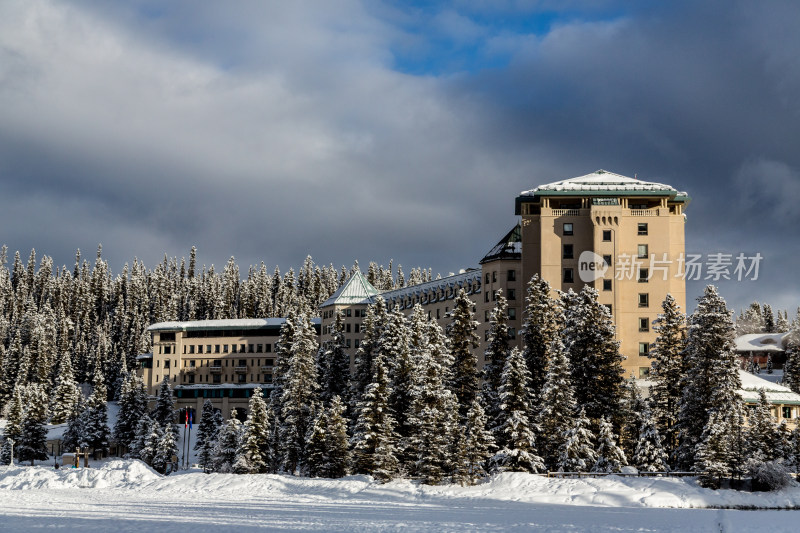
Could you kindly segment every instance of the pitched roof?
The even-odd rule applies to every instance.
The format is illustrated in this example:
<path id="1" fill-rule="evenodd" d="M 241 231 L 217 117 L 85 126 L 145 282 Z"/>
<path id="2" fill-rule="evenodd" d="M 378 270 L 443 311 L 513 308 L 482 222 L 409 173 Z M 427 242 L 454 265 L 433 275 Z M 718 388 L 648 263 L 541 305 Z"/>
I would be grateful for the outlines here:
<path id="1" fill-rule="evenodd" d="M 746 401 L 751 403 L 758 402 L 760 389 L 764 388 L 768 401 L 772 404 L 785 404 L 800 405 L 800 394 L 793 392 L 787 387 L 773 383 L 743 370 L 738 370 L 743 387 L 736 392 Z"/>
<path id="2" fill-rule="evenodd" d="M 756 333 L 742 335 L 734 339 L 736 352 L 764 352 L 779 353 L 785 351 L 789 333 Z"/>
<path id="3" fill-rule="evenodd" d="M 533 189 L 519 193 L 521 197 L 554 194 L 562 194 L 572 192 L 594 192 L 603 193 L 626 192 L 645 192 L 660 195 L 679 196 L 686 197 L 686 193 L 678 191 L 669 185 L 653 182 L 649 182 L 621 175 L 601 169 L 589 174 L 560 181 L 541 185 Z"/>
<path id="4" fill-rule="evenodd" d="M 374 302 L 374 297 L 378 295 L 379 291 L 366 279 L 360 271 L 356 271 L 348 280 L 323 303 L 318 307 L 322 308 L 334 305 L 370 304 Z"/>
<path id="5" fill-rule="evenodd" d="M 207 320 L 183 321 L 172 321 L 156 323 L 148 327 L 148 331 L 180 331 L 203 330 L 251 329 L 280 328 L 286 320 L 286 318 L 256 318 L 252 319 L 229 319 Z M 320 322 L 320 318 L 311 318 L 312 324 L 318 325 Z"/>
<path id="6" fill-rule="evenodd" d="M 518 224 L 509 232 L 483 257 L 479 263 L 482 264 L 495 260 L 504 259 L 521 259 L 522 244 L 521 239 L 521 226 Z"/>

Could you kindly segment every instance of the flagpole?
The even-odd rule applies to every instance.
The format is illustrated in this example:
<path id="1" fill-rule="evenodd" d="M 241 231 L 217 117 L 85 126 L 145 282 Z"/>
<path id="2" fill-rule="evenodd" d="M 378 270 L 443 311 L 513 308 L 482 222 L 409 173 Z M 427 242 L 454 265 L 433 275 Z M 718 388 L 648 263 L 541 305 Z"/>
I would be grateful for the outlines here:
<path id="1" fill-rule="evenodd" d="M 186 444 L 186 434 L 188 423 L 188 407 L 187 409 L 185 419 L 184 433 L 183 436 L 183 443 L 184 461 L 186 458 L 185 448 Z"/>
<path id="2" fill-rule="evenodd" d="M 189 437 L 187 440 L 186 463 L 186 467 L 188 470 L 190 452 L 191 442 L 191 434 L 193 418 L 193 412 L 192 408 L 189 408 L 189 418 L 188 416 L 189 424 L 188 428 L 189 432 Z"/>

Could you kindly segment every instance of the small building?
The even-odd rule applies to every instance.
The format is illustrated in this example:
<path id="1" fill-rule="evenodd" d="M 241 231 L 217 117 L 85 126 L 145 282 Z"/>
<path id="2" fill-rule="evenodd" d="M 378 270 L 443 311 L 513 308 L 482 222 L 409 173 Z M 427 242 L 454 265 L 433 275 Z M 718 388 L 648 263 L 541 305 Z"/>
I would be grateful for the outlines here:
<path id="1" fill-rule="evenodd" d="M 786 357 L 786 351 L 788 340 L 788 333 L 757 333 L 741 335 L 734 340 L 735 346 L 735 350 L 739 356 L 743 367 L 746 367 L 752 360 L 762 368 L 765 368 L 770 357 L 775 368 L 783 368 Z"/>
<path id="2" fill-rule="evenodd" d="M 800 395 L 792 391 L 787 387 L 770 382 L 744 370 L 739 370 L 742 388 L 737 391 L 744 401 L 748 408 L 755 408 L 759 401 L 759 393 L 762 388 L 765 392 L 767 399 L 771 405 L 771 414 L 777 423 L 785 421 L 787 425 L 792 428 L 796 425 L 796 421 L 800 414 Z"/>

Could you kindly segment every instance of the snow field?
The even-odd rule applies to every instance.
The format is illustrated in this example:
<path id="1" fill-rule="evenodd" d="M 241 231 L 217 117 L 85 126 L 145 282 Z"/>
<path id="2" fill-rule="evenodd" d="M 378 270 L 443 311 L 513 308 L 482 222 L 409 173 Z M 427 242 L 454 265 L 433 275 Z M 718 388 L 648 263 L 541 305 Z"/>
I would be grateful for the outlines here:
<path id="1" fill-rule="evenodd" d="M 800 519 L 797 511 L 709 509 L 713 507 L 745 507 L 800 508 L 800 487 L 773 493 L 751 493 L 702 489 L 691 480 L 621 477 L 562 479 L 519 473 L 504 473 L 474 487 L 421 485 L 404 479 L 381 485 L 365 475 L 333 480 L 274 475 L 205 474 L 194 470 L 163 477 L 139 461 L 111 459 L 88 469 L 54 469 L 48 466 L 24 467 L 0 467 L 0 532 L 30 531 L 45 528 L 87 531 L 151 531 L 168 528 L 170 533 L 182 531 L 355 531 L 455 531 L 743 531 L 796 532 Z"/>

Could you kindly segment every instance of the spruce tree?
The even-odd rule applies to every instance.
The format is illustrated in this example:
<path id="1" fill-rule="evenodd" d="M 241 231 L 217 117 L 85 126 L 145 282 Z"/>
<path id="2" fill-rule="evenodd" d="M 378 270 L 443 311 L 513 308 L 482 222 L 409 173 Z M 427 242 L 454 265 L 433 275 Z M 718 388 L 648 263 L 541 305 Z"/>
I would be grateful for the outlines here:
<path id="1" fill-rule="evenodd" d="M 138 458 L 144 460 L 142 456 L 142 452 L 145 448 L 147 439 L 149 437 L 154 421 L 145 413 L 137 422 L 133 439 L 130 444 L 128 455 L 132 458 Z"/>
<path id="2" fill-rule="evenodd" d="M 485 466 L 490 458 L 495 447 L 493 435 L 487 428 L 488 419 L 480 402 L 480 397 L 475 397 L 466 417 L 466 422 L 464 426 L 464 444 L 460 464 L 464 474 L 463 479 L 472 486 L 478 478 L 482 478 L 487 474 Z"/>
<path id="3" fill-rule="evenodd" d="M 483 395 L 491 428 L 497 428 L 500 423 L 500 388 L 505 365 L 510 353 L 510 338 L 507 313 L 507 301 L 502 295 L 502 289 L 497 292 L 497 301 L 494 308 L 490 314 L 489 333 L 485 357 L 486 363 L 484 373 Z M 495 437 L 497 441 L 501 439 L 495 430 Z"/>
<path id="4" fill-rule="evenodd" d="M 3 441 L 5 445 L 0 456 L 0 463 L 9 465 L 11 449 L 9 441 L 13 440 L 16 446 L 21 440 L 23 430 L 22 426 L 24 421 L 25 402 L 23 397 L 24 389 L 22 386 L 16 386 L 13 390 L 10 401 L 6 407 L 5 417 L 6 419 L 6 425 L 3 431 Z"/>
<path id="5" fill-rule="evenodd" d="M 775 320 L 772 308 L 769 304 L 764 304 L 762 314 L 764 318 L 764 333 L 773 333 L 776 331 L 775 326 Z"/>
<path id="6" fill-rule="evenodd" d="M 256 388 L 249 400 L 247 419 L 243 425 L 241 438 L 234 467 L 235 473 L 264 473 L 268 471 L 268 466 L 271 462 L 269 435 L 270 422 L 267 417 L 267 407 L 260 388 Z"/>
<path id="7" fill-rule="evenodd" d="M 173 457 L 177 457 L 178 453 L 178 447 L 174 436 L 172 432 L 169 428 L 160 428 L 158 431 L 159 437 L 157 441 L 151 464 L 155 470 L 162 474 L 167 473 L 173 462 Z"/>
<path id="8" fill-rule="evenodd" d="M 176 439 L 179 434 L 178 426 L 175 422 L 176 416 L 175 404 L 171 387 L 167 376 L 165 376 L 160 385 L 154 409 L 150 412 L 150 417 L 157 422 L 162 427 L 169 427 Z"/>
<path id="9" fill-rule="evenodd" d="M 794 392 L 800 393 L 800 315 L 793 323 L 786 337 L 786 360 L 784 364 L 783 377 L 783 384 Z"/>
<path id="10" fill-rule="evenodd" d="M 119 404 L 119 411 L 113 434 L 116 442 L 129 450 L 136 435 L 138 422 L 148 413 L 148 395 L 143 380 L 134 372 L 126 373 L 120 393 Z"/>
<path id="11" fill-rule="evenodd" d="M 408 421 L 411 409 L 414 366 L 416 362 L 411 360 L 410 339 L 410 332 L 405 316 L 396 306 L 387 316 L 387 322 L 379 341 L 376 352 L 386 364 L 391 382 L 391 393 L 389 399 L 389 406 L 394 415 L 396 424 L 395 429 L 400 439 L 399 453 L 405 448 L 412 431 Z"/>
<path id="12" fill-rule="evenodd" d="M 539 429 L 538 433 L 541 446 L 541 452 L 549 469 L 556 470 L 558 463 L 559 453 L 566 443 L 565 436 L 567 430 L 572 424 L 572 420 L 577 409 L 571 378 L 571 372 L 565 349 L 560 338 L 556 337 L 552 342 L 549 349 L 551 356 L 546 378 L 536 419 Z"/>
<path id="13" fill-rule="evenodd" d="M 460 289 L 453 303 L 452 320 L 447 326 L 446 333 L 448 338 L 453 361 L 453 373 L 451 389 L 456 395 L 458 402 L 460 415 L 464 417 L 476 398 L 479 385 L 479 376 L 478 361 L 473 349 L 479 345 L 479 337 L 475 332 L 479 323 L 473 319 L 472 309 L 473 304 L 464 290 Z"/>
<path id="14" fill-rule="evenodd" d="M 529 416 L 531 408 L 528 402 L 528 388 L 530 376 L 526 363 L 521 353 L 517 348 L 513 348 L 505 363 L 500 382 L 498 400 L 500 410 L 494 435 L 500 449 L 492 459 L 492 463 L 501 471 L 518 471 L 536 473 L 542 472 L 546 469 L 542 458 L 536 453 L 535 432 Z"/>
<path id="15" fill-rule="evenodd" d="M 679 443 L 676 453 L 679 469 L 688 470 L 695 468 L 697 448 L 700 443 L 707 439 L 711 439 L 707 445 L 707 459 L 716 447 L 716 440 L 722 439 L 727 443 L 731 435 L 717 435 L 726 428 L 708 428 L 713 413 L 719 413 L 713 420 L 725 420 L 723 413 L 727 414 L 740 400 L 736 392 L 741 386 L 738 370 L 738 359 L 733 348 L 733 324 L 724 300 L 719 296 L 715 287 L 709 285 L 698 301 L 697 309 L 689 318 L 685 354 L 686 366 L 678 421 Z"/>
<path id="16" fill-rule="evenodd" d="M 553 340 L 561 333 L 560 329 L 564 319 L 563 311 L 560 301 L 550 298 L 551 288 L 549 282 L 535 274 L 528 283 L 525 316 L 522 331 L 524 345 L 523 354 L 531 376 L 530 383 L 531 403 L 535 406 L 539 404 L 546 380 L 548 363 L 550 359 L 549 349 Z"/>
<path id="17" fill-rule="evenodd" d="M 385 302 L 382 297 L 377 297 L 373 305 L 368 306 L 365 317 L 362 324 L 363 338 L 361 343 L 355 354 L 355 368 L 351 379 L 349 401 L 350 411 L 355 415 L 366 388 L 372 381 L 373 375 L 373 360 L 379 346 L 379 342 L 387 321 L 387 315 Z"/>
<path id="18" fill-rule="evenodd" d="M 155 458 L 158 453 L 160 444 L 167 429 L 161 427 L 157 421 L 151 420 L 149 425 L 142 434 L 144 436 L 141 447 L 139 450 L 139 458 L 147 464 L 152 466 Z"/>
<path id="19" fill-rule="evenodd" d="M 662 303 L 663 313 L 659 314 L 653 328 L 657 335 L 656 341 L 652 344 L 648 355 L 652 358 L 650 378 L 654 383 L 651 389 L 651 403 L 657 427 L 663 438 L 664 448 L 669 457 L 673 452 L 677 443 L 677 433 L 676 428 L 681 398 L 681 383 L 684 373 L 682 354 L 685 340 L 685 318 L 673 297 L 669 293 Z"/>
<path id="20" fill-rule="evenodd" d="M 96 452 L 100 450 L 103 454 L 107 453 L 111 432 L 108 426 L 107 398 L 107 392 L 104 377 L 99 366 L 95 372 L 94 387 L 92 394 L 87 402 L 86 408 L 84 412 L 85 419 L 83 431 L 84 430 L 86 444 Z"/>
<path id="21" fill-rule="evenodd" d="M 590 428 L 590 422 L 586 415 L 585 410 L 581 409 L 579 415 L 572 419 L 573 423 L 564 434 L 564 443 L 559 453 L 558 470 L 562 472 L 588 472 L 597 461 L 598 457 L 595 449 L 594 436 Z"/>
<path id="22" fill-rule="evenodd" d="M 48 456 L 46 443 L 47 437 L 46 421 L 47 417 L 47 397 L 43 385 L 37 384 L 31 384 L 25 389 L 24 399 L 26 407 L 19 437 L 16 448 L 19 462 L 30 461 L 32 467 L 35 460 L 46 460 Z"/>
<path id="23" fill-rule="evenodd" d="M 236 462 L 241 432 L 241 423 L 236 417 L 236 411 L 234 408 L 231 413 L 231 417 L 227 420 L 220 430 L 214 450 L 212 461 L 215 471 L 223 473 L 231 473 Z"/>
<path id="24" fill-rule="evenodd" d="M 50 424 L 61 424 L 72 418 L 74 414 L 80 399 L 80 390 L 75 380 L 70 355 L 66 353 L 61 356 L 60 365 L 50 404 L 51 417 Z"/>
<path id="25" fill-rule="evenodd" d="M 668 470 L 667 455 L 662 445 L 662 438 L 659 433 L 657 425 L 653 416 L 649 409 L 645 409 L 642 418 L 642 424 L 634 455 L 632 459 L 633 464 L 639 471 L 652 472 L 664 472 Z"/>
<path id="26" fill-rule="evenodd" d="M 336 311 L 332 326 L 331 339 L 328 345 L 323 347 L 320 352 L 319 371 L 321 386 L 320 396 L 324 403 L 329 404 L 334 395 L 343 397 L 347 391 L 350 374 L 350 357 L 345 351 L 344 325 L 341 311 Z"/>
<path id="27" fill-rule="evenodd" d="M 619 352 L 619 343 L 615 337 L 615 329 L 610 312 L 605 306 L 598 303 L 598 294 L 595 289 L 586 285 L 577 296 L 571 292 L 565 294 L 563 301 L 565 305 L 564 343 L 569 356 L 572 379 L 577 403 L 580 408 L 585 410 L 589 420 L 596 421 L 608 413 L 613 417 L 620 412 L 620 404 L 622 397 L 623 371 L 621 366 L 622 358 Z M 612 420 L 615 426 L 619 427 L 619 420 Z"/>
<path id="28" fill-rule="evenodd" d="M 348 473 L 349 454 L 346 421 L 343 416 L 345 407 L 337 395 L 331 401 L 330 407 L 321 409 L 312 426 L 308 444 L 309 449 L 307 463 L 309 476 L 316 477 L 339 478 Z"/>
<path id="29" fill-rule="evenodd" d="M 397 475 L 398 462 L 395 452 L 396 435 L 394 418 L 389 408 L 389 399 L 391 388 L 387 370 L 382 357 L 378 354 L 373 360 L 373 380 L 364 391 L 363 398 L 358 407 L 358 417 L 351 442 L 353 457 L 353 469 L 356 473 L 371 474 L 377 479 L 384 482 L 391 480 Z"/>
<path id="30" fill-rule="evenodd" d="M 205 470 L 209 468 L 214 447 L 221 424 L 222 420 L 214 415 L 220 411 L 215 410 L 210 399 L 206 399 L 204 402 L 199 423 L 197 428 L 196 439 L 194 449 L 199 452 L 198 457 L 200 463 Z"/>
<path id="31" fill-rule="evenodd" d="M 314 329 L 308 317 L 302 314 L 297 317 L 294 337 L 290 352 L 281 400 L 282 417 L 281 438 L 284 469 L 293 474 L 305 459 L 305 440 L 313 418 L 312 406 L 319 390 L 316 371 L 315 356 L 318 346 Z"/>
<path id="32" fill-rule="evenodd" d="M 597 459 L 592 469 L 593 472 L 615 473 L 620 471 L 622 467 L 627 465 L 627 459 L 625 453 L 617 444 L 612 425 L 607 417 L 603 416 L 600 421 L 598 437 L 597 438 Z"/>
<path id="33" fill-rule="evenodd" d="M 750 411 L 747 432 L 748 458 L 758 461 L 772 461 L 780 457 L 781 437 L 778 427 L 770 413 L 771 405 L 767 398 L 765 389 L 761 388 L 759 392 L 759 400 L 755 408 Z"/>

